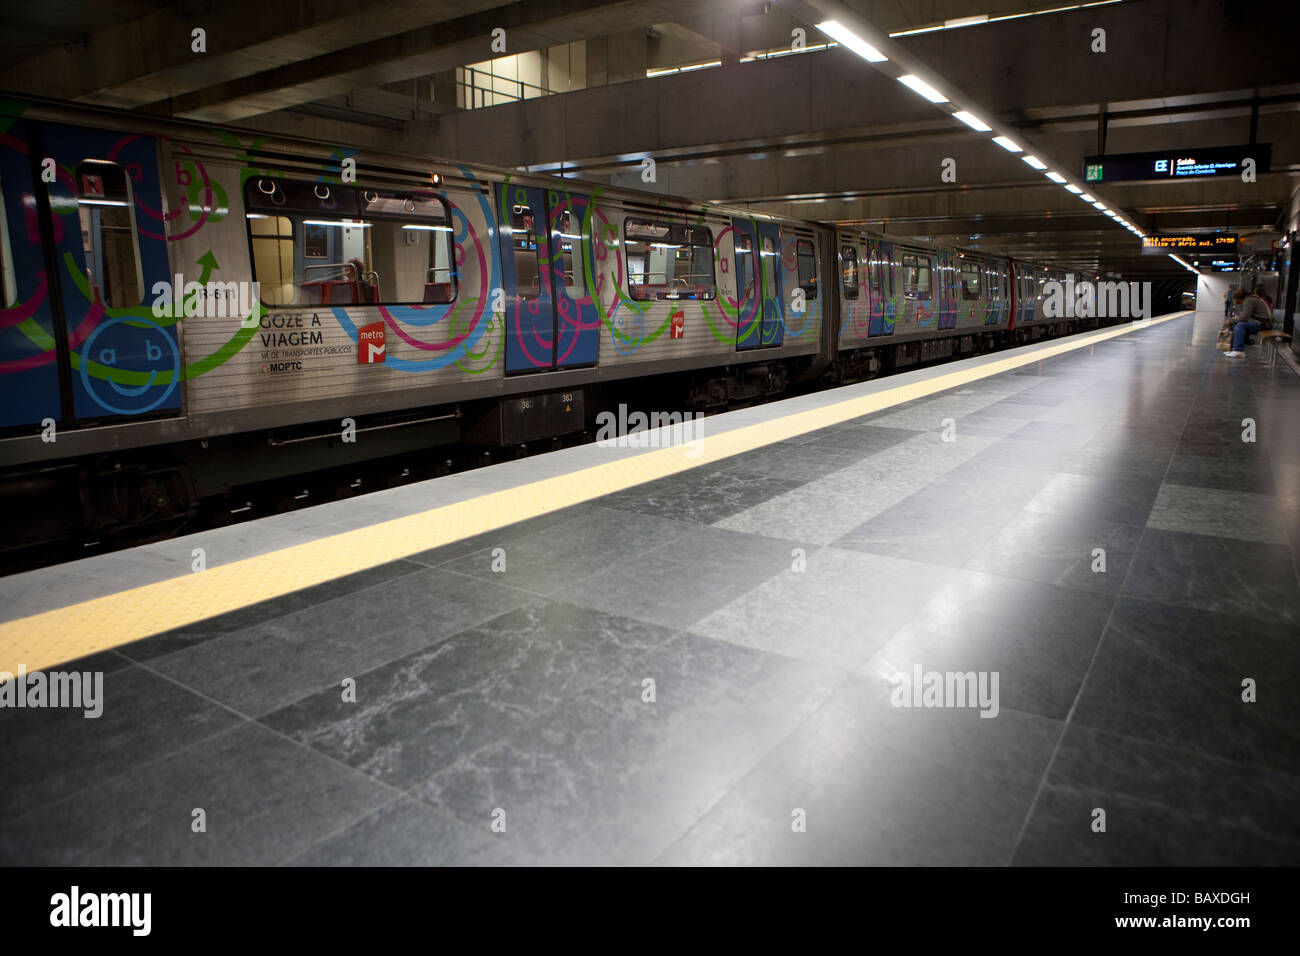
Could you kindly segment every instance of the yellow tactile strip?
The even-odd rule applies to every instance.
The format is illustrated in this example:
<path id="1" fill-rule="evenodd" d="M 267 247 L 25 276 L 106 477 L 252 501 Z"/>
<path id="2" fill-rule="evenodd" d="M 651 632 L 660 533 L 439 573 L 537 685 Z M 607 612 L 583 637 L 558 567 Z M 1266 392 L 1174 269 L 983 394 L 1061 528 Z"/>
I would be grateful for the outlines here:
<path id="1" fill-rule="evenodd" d="M 16 673 L 21 663 L 31 672 L 283 595 L 678 472 L 1027 365 L 1188 314 L 1178 313 L 1145 322 L 1125 325 L 915 382 L 700 439 L 698 456 L 688 457 L 681 446 L 655 450 L 291 547 L 0 624 L 0 671 Z"/>

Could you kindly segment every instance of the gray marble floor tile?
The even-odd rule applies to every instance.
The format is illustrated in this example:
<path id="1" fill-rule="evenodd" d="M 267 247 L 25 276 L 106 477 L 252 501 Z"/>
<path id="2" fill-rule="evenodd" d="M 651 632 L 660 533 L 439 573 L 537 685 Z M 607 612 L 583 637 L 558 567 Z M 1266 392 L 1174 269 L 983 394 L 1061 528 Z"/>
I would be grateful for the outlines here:
<path id="1" fill-rule="evenodd" d="M 424 569 L 422 564 L 399 560 L 321 583 L 317 585 L 171 630 L 122 646 L 118 651 L 132 660 L 145 661 L 200 644 L 222 634 L 245 629 L 345 595 L 355 595 L 371 587 Z"/>
<path id="2" fill-rule="evenodd" d="M 1165 483 L 1161 488 L 1147 522 L 1148 526 L 1165 530 L 1226 537 L 1277 544 L 1288 544 L 1286 529 L 1278 523 L 1279 503 L 1274 496 L 1236 490 L 1224 490 Z"/>
<path id="3" fill-rule="evenodd" d="M 9 818 L 70 793 L 97 788 L 110 778 L 233 726 L 240 718 L 226 709 L 137 666 L 105 672 L 102 679 L 102 711 L 99 717 L 85 717 L 87 709 L 47 708 L 0 709 L 0 731 L 7 770 L 0 785 L 0 830 Z"/>
<path id="4" fill-rule="evenodd" d="M 1106 635 L 1082 692 L 1072 720 L 1076 723 L 1235 761 L 1295 773 L 1300 772 L 1300 730 L 1269 719 L 1268 715 L 1254 704 L 1242 701 L 1242 678 L 1268 679 L 1246 673 L 1242 667 L 1212 675 L 1190 669 L 1181 662 L 1152 652 L 1149 643 L 1137 644 L 1120 631 Z"/>
<path id="5" fill-rule="evenodd" d="M 1128 478 L 1120 476 L 1084 475 L 1063 472 L 1052 476 L 1036 495 L 1027 503 L 1026 508 L 1031 511 L 1058 514 L 1087 516 L 1137 526 L 1145 525 L 1160 488 L 1160 480 L 1153 478 Z"/>
<path id="6" fill-rule="evenodd" d="M 1278 486 L 1266 461 L 1236 461 L 1231 459 L 1188 455 L 1176 455 L 1170 463 L 1165 481 L 1172 484 L 1265 494 L 1273 494 Z"/>
<path id="7" fill-rule="evenodd" d="M 1010 520 L 967 564 L 967 568 L 1045 583 L 1114 593 L 1119 590 L 1142 535 L 1142 528 L 1088 515 L 1050 513 L 1025 509 Z M 1104 555 L 1093 553 L 1103 549 Z"/>
<path id="8" fill-rule="evenodd" d="M 799 481 L 780 479 L 761 474 L 752 474 L 735 468 L 674 475 L 602 497 L 598 503 L 603 507 L 709 525 L 800 487 Z"/>
<path id="9" fill-rule="evenodd" d="M 1064 720 L 1080 688 L 1111 611 L 1113 599 L 1108 595 L 964 570 L 954 575 L 862 668 L 863 673 L 889 680 L 898 673 L 909 674 L 918 663 L 927 671 L 999 672 L 1001 706 Z"/>
<path id="10" fill-rule="evenodd" d="M 787 570 L 727 604 L 690 626 L 693 633 L 850 671 L 861 664 L 939 588 L 952 571 L 908 561 L 828 547 L 808 555 L 802 571 Z"/>
<path id="11" fill-rule="evenodd" d="M 550 512 L 446 545 L 409 556 L 407 560 L 430 566 L 437 566 L 484 549 L 498 546 L 506 547 L 515 542 L 528 537 L 544 529 L 561 526 L 578 518 L 600 510 L 595 504 L 585 502 Z"/>
<path id="12" fill-rule="evenodd" d="M 1294 865 L 1300 857 L 1300 829 L 1294 809 L 1298 778 L 1260 768 L 1245 769 L 1239 764 L 1070 724 L 1013 860 L 1016 865 L 1220 866 L 1229 865 Z M 1094 810 L 1106 811 L 1106 833 L 1093 832 Z"/>
<path id="13" fill-rule="evenodd" d="M 0 839 L 0 859 L 7 863 L 71 865 L 267 865 L 283 860 L 394 797 L 392 791 L 259 725 L 246 723 L 143 767 L 126 771 L 94 788 L 37 809 L 7 823 Z M 194 809 L 203 809 L 205 832 L 194 832 Z"/>
<path id="14" fill-rule="evenodd" d="M 1300 593 L 1290 547 L 1147 528 L 1122 589 L 1122 596 L 1256 618 L 1300 623 Z"/>
<path id="15" fill-rule="evenodd" d="M 283 862 L 293 866 L 402 867 L 421 866 L 499 866 L 512 864 L 511 844 L 514 836 L 510 832 L 494 833 L 486 826 L 472 828 L 425 804 L 403 795 Z"/>
<path id="16" fill-rule="evenodd" d="M 829 669 L 553 602 L 526 607 L 364 677 L 358 704 L 349 707 L 329 694 L 301 702 L 268 718 L 268 722 L 305 743 L 409 793 L 472 828 L 488 828 L 496 810 L 504 811 L 511 858 L 517 862 L 576 863 L 645 863 L 660 853 L 780 740 L 825 700 L 846 675 Z M 646 679 L 655 681 L 655 702 L 643 699 Z"/>
<path id="17" fill-rule="evenodd" d="M 249 716 L 259 716 L 324 689 L 339 695 L 342 681 L 516 607 L 530 599 L 526 592 L 434 568 L 375 586 L 357 596 L 345 596 L 251 628 L 222 635 L 197 646 L 151 660 L 148 666 Z"/>
<path id="18" fill-rule="evenodd" d="M 698 532 L 699 526 L 692 522 L 628 510 L 599 508 L 561 525 L 552 526 L 506 544 L 485 549 L 440 566 L 494 584 L 503 584 L 539 595 L 546 595 L 595 573 L 618 565 L 646 552 L 668 544 L 686 534 Z"/>
<path id="19" fill-rule="evenodd" d="M 1003 865 L 1010 860 L 1016 838 L 1062 727 L 1058 722 L 1005 709 L 995 719 L 982 719 L 969 709 L 917 709 L 890 706 L 891 684 L 870 678 L 855 678 L 768 756 L 658 861 L 665 864 L 722 865 Z M 804 811 L 806 831 L 794 831 L 795 811 Z"/>
<path id="20" fill-rule="evenodd" d="M 707 528 L 678 539 L 663 548 L 645 553 L 554 593 L 555 598 L 614 614 L 675 628 L 685 628 L 775 576 L 791 569 L 798 548 L 806 554 L 814 549 L 808 544 L 739 533 L 719 528 Z"/>

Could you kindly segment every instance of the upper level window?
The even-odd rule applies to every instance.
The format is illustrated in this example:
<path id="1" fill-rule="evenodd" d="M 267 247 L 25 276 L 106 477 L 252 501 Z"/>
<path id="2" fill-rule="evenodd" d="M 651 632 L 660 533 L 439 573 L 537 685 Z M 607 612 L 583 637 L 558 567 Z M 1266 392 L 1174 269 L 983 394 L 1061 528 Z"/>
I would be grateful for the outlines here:
<path id="1" fill-rule="evenodd" d="M 454 262 L 451 220 L 446 202 L 431 193 L 378 190 L 347 186 L 256 178 L 247 183 L 245 196 L 254 275 L 260 286 L 262 301 L 271 306 L 314 305 L 445 304 L 456 299 L 458 275 Z"/>
<path id="2" fill-rule="evenodd" d="M 799 287 L 803 289 L 807 300 L 813 300 L 817 298 L 817 275 L 815 250 L 812 241 L 801 239 L 796 241 L 796 256 L 798 280 Z"/>
<path id="3" fill-rule="evenodd" d="M 86 276 L 95 297 L 109 308 L 125 308 L 139 305 L 143 300 L 143 283 L 131 185 L 124 169 L 119 164 L 98 160 L 84 160 L 75 167 L 75 176 Z"/>
<path id="4" fill-rule="evenodd" d="M 858 257 L 855 247 L 849 245 L 841 246 L 841 263 L 842 291 L 845 299 L 857 299 L 859 294 Z"/>
<path id="5" fill-rule="evenodd" d="M 910 298 L 933 299 L 933 262 L 931 257 L 927 255 L 905 254 L 903 258 L 903 269 L 904 295 Z"/>
<path id="6" fill-rule="evenodd" d="M 644 220 L 627 219 L 625 225 L 629 293 L 633 299 L 714 299 L 716 292 L 713 258 L 713 239 L 709 228 L 678 223 L 657 223 Z"/>
<path id="7" fill-rule="evenodd" d="M 981 277 L 979 264 L 970 260 L 962 260 L 960 272 L 961 276 L 962 296 L 963 300 L 979 300 L 981 293 Z"/>

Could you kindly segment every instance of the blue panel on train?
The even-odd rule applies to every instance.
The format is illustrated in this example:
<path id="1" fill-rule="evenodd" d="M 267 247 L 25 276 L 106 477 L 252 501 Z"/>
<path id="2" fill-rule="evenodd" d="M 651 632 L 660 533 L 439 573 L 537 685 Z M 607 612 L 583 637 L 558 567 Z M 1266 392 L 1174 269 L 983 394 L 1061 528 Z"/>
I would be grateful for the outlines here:
<path id="1" fill-rule="evenodd" d="M 38 425 L 47 418 L 62 422 L 56 325 L 42 248 L 33 187 L 33 164 L 39 170 L 41 157 L 31 157 L 26 122 L 0 118 L 0 185 L 3 191 L 3 205 L 0 209 L 0 252 L 3 256 L 3 277 L 0 281 L 0 427 Z"/>
<path id="2" fill-rule="evenodd" d="M 165 221 L 160 192 L 157 145 L 151 137 L 45 123 L 41 130 L 43 151 L 57 163 L 58 174 L 49 191 L 57 275 L 68 333 L 73 403 L 77 419 L 98 419 L 170 412 L 180 409 L 182 365 L 176 318 L 155 318 L 152 308 L 154 284 L 170 281 Z"/>

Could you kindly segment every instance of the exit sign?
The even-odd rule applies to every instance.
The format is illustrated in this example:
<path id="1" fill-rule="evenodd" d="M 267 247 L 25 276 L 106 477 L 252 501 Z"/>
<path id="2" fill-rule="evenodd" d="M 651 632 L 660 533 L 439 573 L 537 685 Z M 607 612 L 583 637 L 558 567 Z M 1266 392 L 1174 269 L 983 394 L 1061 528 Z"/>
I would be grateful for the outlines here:
<path id="1" fill-rule="evenodd" d="M 1270 172 L 1271 143 L 1238 146 L 1193 148 L 1185 150 L 1091 156 L 1084 159 L 1084 180 L 1089 183 L 1128 181 L 1199 179 L 1241 175 L 1247 159 L 1253 160 L 1255 174 Z"/>

